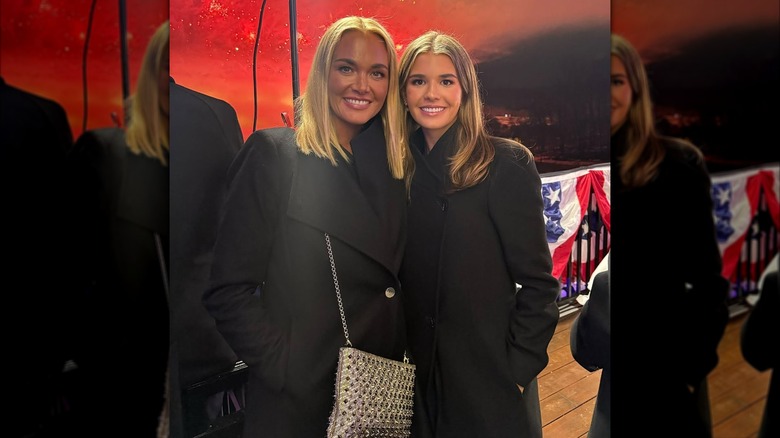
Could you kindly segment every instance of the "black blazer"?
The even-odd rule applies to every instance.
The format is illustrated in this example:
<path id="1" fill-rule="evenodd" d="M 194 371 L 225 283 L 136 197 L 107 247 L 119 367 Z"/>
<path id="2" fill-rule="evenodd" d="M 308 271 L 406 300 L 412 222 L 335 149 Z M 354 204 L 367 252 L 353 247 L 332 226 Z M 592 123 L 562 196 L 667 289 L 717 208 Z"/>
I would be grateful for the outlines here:
<path id="1" fill-rule="evenodd" d="M 611 342 L 610 329 L 611 298 L 610 293 L 610 271 L 599 272 L 593 279 L 593 285 L 589 299 L 582 308 L 577 318 L 572 324 L 570 334 L 570 345 L 573 357 L 581 366 L 590 371 L 602 370 L 596 402 L 588 434 L 589 438 L 607 438 L 611 436 L 611 381 L 610 346 Z"/>
<path id="2" fill-rule="evenodd" d="M 225 339 L 249 368 L 244 436 L 305 437 L 324 436 L 334 398 L 334 387 L 338 350 L 345 343 L 324 235 L 329 232 L 351 340 L 355 347 L 389 358 L 401 359 L 406 345 L 400 286 L 397 277 L 405 241 L 406 195 L 403 181 L 393 179 L 388 169 L 381 120 L 377 118 L 351 142 L 353 153 L 351 165 L 339 158 L 338 167 L 312 154 L 306 156 L 297 150 L 292 128 L 274 128 L 253 133 L 230 168 L 228 191 L 217 236 L 209 288 L 204 295 L 204 302 Z"/>
<path id="3" fill-rule="evenodd" d="M 491 138 L 497 151 L 487 179 L 473 187 L 453 193 L 448 192 L 447 160 L 456 150 L 454 125 L 439 141 L 427 157 L 419 149 L 424 143 L 420 131 L 415 134 L 412 151 L 416 164 L 409 210 L 409 235 L 401 276 L 406 304 L 410 348 L 418 369 L 418 379 L 424 402 L 415 404 L 415 430 L 430 417 L 437 437 L 499 437 L 542 436 L 538 393 L 532 390 L 522 395 L 516 385 L 536 387 L 534 380 L 548 363 L 547 347 L 558 320 L 556 300 L 560 291 L 558 281 L 551 275 L 552 261 L 546 238 L 540 180 L 532 157 L 520 149 L 510 147 L 502 138 Z M 516 282 L 523 288 L 516 293 Z"/>
<path id="4" fill-rule="evenodd" d="M 776 336 L 780 328 L 776 311 L 780 302 L 780 286 L 778 282 L 778 270 L 766 273 L 760 292 L 759 299 L 743 324 L 741 334 L 741 349 L 746 361 L 759 371 L 768 371 L 772 373 L 762 420 L 759 438 L 777 437 L 780 432 L 780 426 L 777 421 L 780 414 L 780 377 L 778 377 L 778 368 L 780 364 L 780 351 L 776 343 Z"/>

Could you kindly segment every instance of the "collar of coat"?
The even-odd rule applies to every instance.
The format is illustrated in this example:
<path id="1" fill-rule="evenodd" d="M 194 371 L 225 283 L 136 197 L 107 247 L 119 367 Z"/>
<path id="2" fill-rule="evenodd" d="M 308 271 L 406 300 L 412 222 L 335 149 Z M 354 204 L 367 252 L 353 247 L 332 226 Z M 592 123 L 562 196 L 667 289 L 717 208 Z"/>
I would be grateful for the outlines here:
<path id="1" fill-rule="evenodd" d="M 414 132 L 411 137 L 411 147 L 413 156 L 415 160 L 416 170 L 414 176 L 414 183 L 426 185 L 438 192 L 443 192 L 449 180 L 449 160 L 457 151 L 457 146 L 456 142 L 459 124 L 456 122 L 443 134 L 430 151 L 426 155 L 426 142 L 421 128 Z"/>
<path id="2" fill-rule="evenodd" d="M 405 191 L 403 181 L 392 178 L 388 165 L 383 127 L 381 117 L 376 117 L 369 126 L 351 141 L 353 157 L 350 164 L 339 157 L 337 166 L 313 154 L 305 155 L 298 152 L 287 212 L 288 216 L 323 231 L 357 249 L 380 263 L 393 273 L 398 272 L 401 258 L 402 227 L 405 221 Z M 389 236 L 380 239 L 376 236 Z"/>

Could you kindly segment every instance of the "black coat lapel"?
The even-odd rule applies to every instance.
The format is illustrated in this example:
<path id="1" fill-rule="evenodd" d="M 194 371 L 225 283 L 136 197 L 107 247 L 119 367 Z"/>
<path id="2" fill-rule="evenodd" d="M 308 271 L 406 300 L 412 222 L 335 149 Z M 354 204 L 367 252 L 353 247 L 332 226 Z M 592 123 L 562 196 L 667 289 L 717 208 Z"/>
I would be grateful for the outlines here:
<path id="1" fill-rule="evenodd" d="M 414 177 L 414 184 L 421 189 L 435 193 L 440 195 L 444 193 L 449 181 L 449 160 L 457 151 L 456 139 L 457 127 L 457 123 L 454 123 L 442 136 L 437 142 L 432 150 L 427 155 L 422 151 L 426 148 L 425 139 L 420 128 L 412 136 L 412 143 L 411 147 L 416 165 L 416 169 Z"/>
<path id="2" fill-rule="evenodd" d="M 386 207 L 380 207 L 388 195 L 377 178 L 387 178 L 387 161 L 384 156 L 380 167 L 373 149 L 380 148 L 383 155 L 385 150 L 383 133 L 380 119 L 353 140 L 352 147 L 358 152 L 352 165 L 345 163 L 340 157 L 338 166 L 333 167 L 328 160 L 311 155 L 297 154 L 297 164 L 293 179 L 287 213 L 289 217 L 308 224 L 341 240 L 379 262 L 392 272 L 398 272 L 393 251 L 387 248 L 388 241 L 384 215 Z"/>

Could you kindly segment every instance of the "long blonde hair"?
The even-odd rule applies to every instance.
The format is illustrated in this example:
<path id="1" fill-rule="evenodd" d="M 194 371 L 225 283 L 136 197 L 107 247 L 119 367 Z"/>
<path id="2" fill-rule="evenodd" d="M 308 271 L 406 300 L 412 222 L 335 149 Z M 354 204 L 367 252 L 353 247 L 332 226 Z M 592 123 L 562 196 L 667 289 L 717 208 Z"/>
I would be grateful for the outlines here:
<path id="1" fill-rule="evenodd" d="M 655 128 L 652 100 L 650 94 L 649 81 L 642 59 L 634 47 L 624 38 L 616 34 L 611 35 L 611 55 L 616 57 L 623 63 L 632 92 L 631 104 L 624 122 L 626 133 L 626 149 L 624 154 L 621 158 L 619 173 L 621 180 L 626 187 L 641 187 L 648 183 L 657 173 L 659 167 L 665 156 L 665 149 Z"/>
<path id="2" fill-rule="evenodd" d="M 380 112 L 383 124 L 389 168 L 393 178 L 402 179 L 410 173 L 412 159 L 405 142 L 401 142 L 397 128 L 400 124 L 401 105 L 398 90 L 397 55 L 392 37 L 380 23 L 372 18 L 349 16 L 337 20 L 326 30 L 317 47 L 311 66 L 306 89 L 295 103 L 296 113 L 300 116 L 295 135 L 299 149 L 305 154 L 313 153 L 320 158 L 327 158 L 336 166 L 335 153 L 340 154 L 345 160 L 349 160 L 345 150 L 339 143 L 331 119 L 331 110 L 328 95 L 328 80 L 335 49 L 342 36 L 349 31 L 356 31 L 375 34 L 383 40 L 387 50 L 389 62 L 389 86 L 386 100 Z"/>
<path id="3" fill-rule="evenodd" d="M 126 132 L 126 141 L 129 149 L 136 154 L 141 154 L 159 160 L 163 165 L 167 165 L 167 153 L 169 149 L 169 129 L 168 116 L 163 113 L 160 106 L 159 75 L 169 48 L 169 24 L 166 20 L 155 32 L 148 43 L 139 74 L 135 92 L 132 97 L 130 108 L 130 115 Z"/>
<path id="4" fill-rule="evenodd" d="M 450 176 L 453 190 L 460 190 L 476 185 L 487 177 L 490 165 L 495 156 L 495 148 L 489 138 L 484 123 L 480 86 L 474 64 L 464 47 L 452 36 L 432 29 L 417 38 L 408 45 L 401 59 L 400 74 L 400 94 L 404 95 L 412 66 L 419 55 L 426 53 L 447 55 L 452 61 L 462 90 L 461 104 L 457 116 L 457 151 L 451 159 Z M 408 112 L 402 128 L 403 137 L 407 142 L 412 133 L 419 127 Z"/>

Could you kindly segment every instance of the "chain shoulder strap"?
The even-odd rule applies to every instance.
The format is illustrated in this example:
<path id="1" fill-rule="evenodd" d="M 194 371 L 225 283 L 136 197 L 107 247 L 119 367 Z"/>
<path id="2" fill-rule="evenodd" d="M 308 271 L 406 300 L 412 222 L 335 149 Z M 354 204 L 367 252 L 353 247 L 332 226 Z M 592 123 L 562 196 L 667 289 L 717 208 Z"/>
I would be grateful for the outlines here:
<path id="1" fill-rule="evenodd" d="M 330 239 L 328 234 L 324 233 L 332 275 L 334 283 L 342 325 L 347 346 L 352 347 L 352 344 L 349 338 L 349 334 L 347 326 L 340 288 L 338 281 L 334 258 Z M 405 350 L 404 352 L 403 362 L 409 364 L 409 358 Z"/>
<path id="2" fill-rule="evenodd" d="M 346 341 L 346 345 L 352 347 L 352 344 L 349 338 L 349 334 L 347 326 L 341 293 L 338 281 L 336 269 L 329 235 L 325 233 L 325 238 L 328 255 L 331 267 L 331 270 L 335 288 L 342 325 Z"/>

